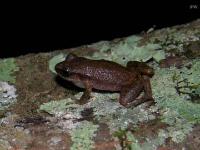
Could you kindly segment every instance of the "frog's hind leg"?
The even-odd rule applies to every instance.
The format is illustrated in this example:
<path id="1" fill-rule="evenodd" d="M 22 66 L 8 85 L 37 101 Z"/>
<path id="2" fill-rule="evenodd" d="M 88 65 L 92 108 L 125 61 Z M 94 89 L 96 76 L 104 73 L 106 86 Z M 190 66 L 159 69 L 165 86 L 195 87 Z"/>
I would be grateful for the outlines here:
<path id="1" fill-rule="evenodd" d="M 155 102 L 152 96 L 152 91 L 151 87 L 150 78 L 149 76 L 143 75 L 142 78 L 143 76 L 144 88 L 144 98 L 142 99 L 146 99 L 144 100 L 149 101 L 149 104 L 148 105 L 150 106 L 154 104 L 155 104 Z"/>
<path id="2" fill-rule="evenodd" d="M 153 99 L 152 96 L 152 91 L 150 81 L 150 77 L 149 77 L 145 75 L 143 75 L 142 78 L 143 78 L 144 90 L 145 93 L 144 98 L 149 99 Z"/>
<path id="3" fill-rule="evenodd" d="M 141 98 L 137 99 L 133 100 L 135 101 L 130 102 L 128 106 L 127 107 L 133 106 L 137 106 L 143 103 L 148 102 L 147 107 L 151 106 L 151 105 L 155 104 L 154 99 L 152 97 L 152 93 L 150 81 L 150 77 L 149 77 L 145 75 L 141 77 L 143 78 L 142 80 L 144 87 L 143 85 L 144 89 L 144 94 Z"/>
<path id="4" fill-rule="evenodd" d="M 151 103 L 149 104 L 154 104 L 151 102 L 154 102 L 152 97 L 152 93 L 151 89 L 150 80 L 148 76 L 142 76 L 142 79 L 137 81 L 132 85 L 126 86 L 121 90 L 119 102 L 122 105 L 126 107 L 135 106 L 139 105 L 145 102 L 150 101 Z M 138 98 L 138 97 L 143 90 L 144 90 L 144 95 L 140 98 Z"/>
<path id="5" fill-rule="evenodd" d="M 142 80 L 138 80 L 133 84 L 127 85 L 123 87 L 122 88 L 120 94 L 119 103 L 124 106 L 127 107 L 129 107 L 130 103 L 133 103 L 140 94 L 142 90 L 143 92 L 144 88 Z"/>

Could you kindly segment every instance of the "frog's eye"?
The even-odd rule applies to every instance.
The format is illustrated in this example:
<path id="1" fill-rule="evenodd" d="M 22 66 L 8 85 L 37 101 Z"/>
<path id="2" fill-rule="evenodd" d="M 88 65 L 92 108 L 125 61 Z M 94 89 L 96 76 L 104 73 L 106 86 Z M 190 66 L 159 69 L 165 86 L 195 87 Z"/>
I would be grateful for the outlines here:
<path id="1" fill-rule="evenodd" d="M 74 54 L 73 53 L 69 53 L 65 59 L 66 61 L 70 61 L 78 57 Z"/>

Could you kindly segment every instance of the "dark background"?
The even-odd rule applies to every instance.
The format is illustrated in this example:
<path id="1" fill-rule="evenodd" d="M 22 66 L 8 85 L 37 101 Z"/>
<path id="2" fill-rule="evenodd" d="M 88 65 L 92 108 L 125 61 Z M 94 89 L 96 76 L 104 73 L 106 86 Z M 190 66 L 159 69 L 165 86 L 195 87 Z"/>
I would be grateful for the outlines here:
<path id="1" fill-rule="evenodd" d="M 88 44 L 102 40 L 111 40 L 114 38 L 127 36 L 140 33 L 147 30 L 155 25 L 155 29 L 186 23 L 200 18 L 200 6 L 198 2 L 179 3 L 169 2 L 168 3 L 162 2 L 149 3 L 145 2 L 137 3 L 121 3 L 113 2 L 112 4 L 96 2 L 93 4 L 89 3 L 77 4 L 62 4 L 58 6 L 53 3 L 51 6 L 46 5 L 31 4 L 21 7 L 10 7 L 1 13 L 0 42 L 0 58 L 9 57 L 13 57 L 29 53 L 33 53 L 57 50 L 58 49 L 63 49 L 80 46 L 81 45 Z M 192 4 L 198 7 L 196 8 L 192 8 Z"/>

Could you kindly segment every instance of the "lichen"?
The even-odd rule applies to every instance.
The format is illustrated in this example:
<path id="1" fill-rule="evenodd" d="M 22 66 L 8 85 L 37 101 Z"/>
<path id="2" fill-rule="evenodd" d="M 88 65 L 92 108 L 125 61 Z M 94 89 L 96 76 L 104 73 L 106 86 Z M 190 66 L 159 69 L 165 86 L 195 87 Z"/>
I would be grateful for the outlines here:
<path id="1" fill-rule="evenodd" d="M 65 112 L 67 108 L 72 107 L 70 104 L 73 104 L 73 101 L 69 98 L 65 99 L 56 101 L 52 101 L 45 103 L 41 105 L 40 106 L 39 110 L 42 111 L 44 111 L 52 115 L 59 116 L 59 115 L 64 113 Z"/>
<path id="2" fill-rule="evenodd" d="M 157 110 L 155 109 L 144 109 L 145 105 L 145 104 L 134 108 L 130 108 L 128 109 L 119 104 L 118 99 L 120 94 L 116 93 L 111 94 L 109 93 L 104 94 L 100 93 L 92 93 L 92 97 L 93 97 L 88 103 L 82 106 L 84 108 L 93 108 L 93 111 L 94 119 L 98 121 L 99 122 L 106 122 L 108 125 L 112 134 L 114 132 L 119 128 L 123 129 L 127 128 L 130 123 L 131 123 L 135 125 L 140 122 L 142 122 L 155 119 L 155 118 L 156 117 L 151 114 Z"/>
<path id="3" fill-rule="evenodd" d="M 163 114 L 162 118 L 162 122 L 164 122 L 168 124 L 169 125 L 171 125 L 165 129 L 161 129 L 159 132 L 159 135 L 161 135 L 161 134 L 165 136 L 165 139 L 169 137 L 175 142 L 178 143 L 182 142 L 185 138 L 187 134 L 189 134 L 192 130 L 193 124 L 187 121 L 186 119 L 182 118 L 181 117 L 177 112 L 170 109 L 167 109 Z"/>
<path id="4" fill-rule="evenodd" d="M 81 121 L 81 124 L 71 131 L 71 137 L 73 144 L 71 147 L 71 150 L 89 150 L 95 147 L 93 147 L 94 141 L 93 143 L 93 138 L 95 135 L 96 130 L 97 132 L 98 126 L 99 125 L 95 125 L 92 123 L 87 121 L 83 121 L 82 123 Z"/>
<path id="5" fill-rule="evenodd" d="M 55 56 L 49 60 L 49 67 L 50 71 L 56 74 L 55 67 L 56 64 L 65 60 L 65 55 L 61 53 L 62 54 L 59 54 Z"/>
<path id="6" fill-rule="evenodd" d="M 153 37 L 149 40 L 153 43 L 157 43 L 160 44 L 163 50 L 165 50 L 165 52 L 169 52 L 171 53 L 178 54 L 180 55 L 183 51 L 184 53 L 184 46 L 190 44 L 191 42 L 198 41 L 200 40 L 199 37 L 199 29 L 190 28 L 179 30 L 175 28 L 166 28 L 168 29 L 159 30 L 155 32 Z"/>
<path id="7" fill-rule="evenodd" d="M 177 91 L 176 87 L 179 80 L 187 79 L 188 82 L 183 86 L 187 85 L 186 84 L 190 86 L 191 85 L 198 85 L 200 81 L 199 78 L 199 69 L 197 69 L 200 62 L 198 61 L 194 61 L 191 68 L 189 70 L 185 67 L 181 69 L 172 68 L 168 69 L 157 69 L 153 80 L 152 81 L 153 94 L 157 103 L 159 107 L 169 108 L 178 112 L 179 115 L 183 118 L 192 123 L 198 123 L 200 118 L 200 106 L 199 104 L 195 104 L 188 100 L 186 98 L 189 92 L 190 93 L 192 93 L 193 89 L 188 89 L 188 93 L 180 93 L 180 96 Z M 178 79 L 174 79 L 174 75 L 176 72 L 176 78 Z"/>
<path id="8" fill-rule="evenodd" d="M 171 137 L 173 141 L 178 143 L 184 140 L 184 139 L 188 133 L 192 130 L 192 126 L 195 124 L 200 122 L 200 104 L 196 104 L 186 99 L 187 96 L 188 98 L 188 93 L 192 93 L 192 89 L 188 89 L 187 93 L 178 93 L 176 88 L 178 80 L 179 81 L 185 79 L 188 81 L 184 86 L 188 85 L 199 84 L 199 75 L 200 73 L 198 67 L 199 69 L 199 60 L 195 60 L 190 63 L 192 64 L 191 68 L 184 67 L 181 69 L 177 69 L 173 67 L 168 69 L 156 69 L 154 79 L 153 77 L 152 84 L 153 94 L 155 99 L 157 103 L 157 107 L 161 109 L 160 113 L 162 116 L 162 121 L 171 126 L 165 130 L 165 131 L 168 137 Z M 173 76 L 176 74 L 176 77 Z"/>
<path id="9" fill-rule="evenodd" d="M 167 136 L 163 136 L 164 134 L 161 135 L 155 138 L 156 137 L 146 138 L 142 139 L 145 140 L 141 145 L 139 141 L 137 138 L 136 138 L 132 132 L 126 129 L 126 130 L 119 129 L 118 131 L 114 132 L 113 136 L 118 137 L 120 144 L 121 142 L 121 147 L 122 149 L 137 150 L 153 150 L 157 149 L 157 147 L 163 144 L 164 144 L 166 137 Z"/>
<path id="10" fill-rule="evenodd" d="M 4 110 L 6 108 L 11 104 L 16 101 L 16 97 L 17 97 L 16 93 L 16 89 L 13 85 L 9 85 L 9 83 L 5 82 L 1 82 L 0 80 L 0 110 Z"/>
<path id="11" fill-rule="evenodd" d="M 94 44 L 88 46 L 91 47 L 101 50 L 99 51 L 101 52 L 97 52 L 91 57 L 94 59 L 98 59 L 100 58 L 114 61 L 124 65 L 130 60 L 142 61 L 145 62 L 151 59 L 152 58 L 157 61 L 158 61 L 165 58 L 165 54 L 160 45 L 158 44 L 149 43 L 145 45 L 139 46 L 138 45 L 139 42 L 138 41 L 142 38 L 138 36 L 131 36 L 126 38 L 125 38 L 116 42 L 101 42 Z"/>
<path id="12" fill-rule="evenodd" d="M 176 84 L 176 88 L 178 93 L 181 94 L 189 96 L 186 98 L 190 99 L 194 99 L 195 98 L 200 99 L 200 78 L 199 73 L 200 73 L 199 69 L 200 63 L 200 59 L 196 59 L 186 64 L 186 67 L 182 68 L 181 71 L 177 70 L 176 71 L 174 74 L 173 79 Z M 189 67 L 191 66 L 192 68 Z"/>
<path id="13" fill-rule="evenodd" d="M 4 81 L 12 83 L 15 83 L 16 80 L 14 75 L 12 74 L 16 71 L 18 71 L 18 68 L 15 62 L 15 59 L 13 58 L 7 58 L 9 59 L 4 59 L 0 60 L 0 81 Z"/>
<path id="14" fill-rule="evenodd" d="M 100 93 L 96 93 L 92 92 L 92 97 L 89 101 L 89 102 L 83 105 L 81 105 L 75 104 L 76 100 L 71 100 L 71 98 L 68 98 L 68 100 L 52 101 L 44 104 L 40 106 L 40 110 L 48 112 L 49 114 L 53 114 L 57 119 L 57 121 L 56 125 L 63 129 L 65 132 L 72 133 L 73 137 L 75 133 L 77 137 L 73 139 L 78 141 L 74 143 L 76 143 L 73 147 L 75 149 L 81 145 L 78 144 L 84 144 L 85 147 L 90 147 L 91 143 L 92 143 L 91 138 L 86 139 L 86 142 L 82 143 L 79 143 L 81 139 L 82 138 L 77 136 L 80 135 L 76 133 L 86 131 L 89 129 L 83 129 L 81 126 L 86 121 L 81 121 L 79 120 L 84 120 L 84 116 L 82 116 L 82 111 L 88 109 L 92 109 L 93 111 L 93 120 L 97 121 L 98 122 L 107 123 L 112 133 L 119 129 L 120 128 L 124 129 L 128 127 L 129 123 L 132 123 L 136 125 L 139 121 L 140 122 L 156 119 L 155 118 L 150 112 L 156 111 L 152 109 L 146 110 L 144 108 L 145 105 L 142 105 L 139 107 L 128 109 L 120 105 L 118 101 L 117 100 L 120 94 L 116 93 L 111 94 L 109 93 L 104 94 Z M 75 97 L 78 98 L 80 97 L 82 93 L 78 93 Z M 92 131 L 87 131 L 90 132 Z M 85 124 L 84 127 L 85 128 Z"/>

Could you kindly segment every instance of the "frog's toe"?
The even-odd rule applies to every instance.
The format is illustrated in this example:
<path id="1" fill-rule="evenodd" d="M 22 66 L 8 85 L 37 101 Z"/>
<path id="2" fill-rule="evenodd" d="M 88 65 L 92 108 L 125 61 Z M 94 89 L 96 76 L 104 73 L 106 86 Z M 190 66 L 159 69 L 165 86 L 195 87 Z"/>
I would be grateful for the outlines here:
<path id="1" fill-rule="evenodd" d="M 120 104 L 125 107 L 129 107 L 127 102 L 121 101 L 119 101 Z"/>

